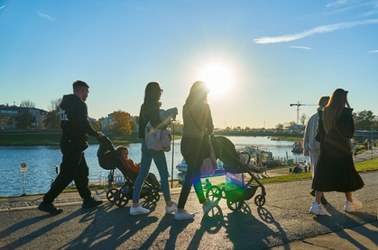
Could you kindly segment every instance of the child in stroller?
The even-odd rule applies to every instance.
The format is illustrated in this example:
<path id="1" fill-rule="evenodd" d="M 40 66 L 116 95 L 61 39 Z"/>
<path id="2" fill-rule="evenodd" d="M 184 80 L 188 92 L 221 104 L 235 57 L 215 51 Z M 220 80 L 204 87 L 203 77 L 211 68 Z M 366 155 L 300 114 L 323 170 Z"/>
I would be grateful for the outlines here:
<path id="1" fill-rule="evenodd" d="M 106 198 L 112 203 L 120 207 L 125 206 L 132 197 L 133 188 L 133 184 L 136 178 L 140 168 L 139 164 L 135 164 L 132 160 L 128 158 L 128 148 L 125 146 L 119 146 L 115 149 L 109 138 L 103 137 L 98 139 L 99 143 L 99 147 L 97 154 L 99 165 L 106 170 L 112 170 L 117 169 L 121 172 L 125 179 L 124 184 L 119 189 L 115 188 L 111 188 L 107 191 Z M 153 173 L 149 173 L 148 177 L 143 185 L 141 196 L 143 198 L 148 202 L 156 203 L 160 198 L 159 189 L 160 191 L 160 184 Z"/>
<path id="2" fill-rule="evenodd" d="M 257 195 L 254 200 L 255 204 L 260 207 L 265 204 L 265 188 L 258 179 L 248 165 L 251 159 L 249 152 L 237 152 L 235 146 L 228 138 L 221 136 L 212 136 L 212 142 L 213 148 L 217 159 L 221 160 L 226 173 L 226 182 L 219 185 L 213 185 L 206 191 L 206 197 L 210 200 L 218 202 L 222 198 L 226 199 L 228 208 L 234 211 L 238 210 L 242 207 L 245 200 L 248 200 L 254 196 L 259 187 L 261 190 L 261 194 Z M 245 178 L 244 174 L 248 174 Z"/>

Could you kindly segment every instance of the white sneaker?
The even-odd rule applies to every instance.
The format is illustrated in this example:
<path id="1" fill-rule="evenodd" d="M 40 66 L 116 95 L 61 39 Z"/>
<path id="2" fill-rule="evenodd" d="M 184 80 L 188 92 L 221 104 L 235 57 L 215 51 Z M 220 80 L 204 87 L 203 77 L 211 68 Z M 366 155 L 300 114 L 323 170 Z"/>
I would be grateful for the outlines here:
<path id="1" fill-rule="evenodd" d="M 354 198 L 352 202 L 351 202 L 347 200 L 346 202 L 345 200 L 344 210 L 348 212 L 352 212 L 360 209 L 363 207 L 362 202 L 355 199 Z"/>
<path id="2" fill-rule="evenodd" d="M 212 209 L 218 205 L 218 204 L 217 200 L 216 202 L 208 200 L 204 203 L 203 204 L 203 211 L 205 214 L 209 212 Z"/>
<path id="3" fill-rule="evenodd" d="M 194 219 L 195 215 L 196 214 L 190 213 L 189 213 L 185 210 L 181 211 L 183 212 L 175 211 L 175 214 L 174 219 L 177 220 L 190 220 Z"/>
<path id="4" fill-rule="evenodd" d="M 322 204 L 320 204 L 314 201 L 314 203 L 313 201 L 309 210 L 309 212 L 315 215 L 324 215 L 331 216 L 331 215 Z"/>
<path id="5" fill-rule="evenodd" d="M 150 213 L 150 210 L 145 208 L 140 205 L 137 207 L 131 207 L 130 210 L 130 215 L 137 215 L 146 214 Z"/>
<path id="6" fill-rule="evenodd" d="M 171 206 L 166 206 L 166 214 L 170 214 L 176 211 L 177 211 L 177 204 L 174 202 L 172 202 Z"/>

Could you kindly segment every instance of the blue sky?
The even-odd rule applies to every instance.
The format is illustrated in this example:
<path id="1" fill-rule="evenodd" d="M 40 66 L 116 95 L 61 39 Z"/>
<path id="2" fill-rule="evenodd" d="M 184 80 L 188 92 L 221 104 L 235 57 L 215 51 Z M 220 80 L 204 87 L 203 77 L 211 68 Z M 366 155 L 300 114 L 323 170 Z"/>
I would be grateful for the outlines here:
<path id="1" fill-rule="evenodd" d="M 348 89 L 351 106 L 357 111 L 370 110 L 378 116 L 378 1 L 270 0 L 259 1 L 245 0 L 112 0 L 54 1 L 0 0 L 0 104 L 19 105 L 22 100 L 29 100 L 35 103 L 37 108 L 48 110 L 51 102 L 72 91 L 72 82 L 77 79 L 85 80 L 91 87 L 87 101 L 90 116 L 94 118 L 104 117 L 113 111 L 122 110 L 137 116 L 143 99 L 145 85 L 150 81 L 159 81 L 164 91 L 162 98 L 163 108 L 178 107 L 180 121 L 182 106 L 192 83 L 197 80 L 208 80 L 211 90 L 209 98 L 215 126 L 219 128 L 232 127 L 272 128 L 279 124 L 297 120 L 297 107 L 288 105 L 294 103 L 309 104 L 300 107 L 300 114 L 312 115 L 319 96 L 330 95 L 337 87 Z"/>

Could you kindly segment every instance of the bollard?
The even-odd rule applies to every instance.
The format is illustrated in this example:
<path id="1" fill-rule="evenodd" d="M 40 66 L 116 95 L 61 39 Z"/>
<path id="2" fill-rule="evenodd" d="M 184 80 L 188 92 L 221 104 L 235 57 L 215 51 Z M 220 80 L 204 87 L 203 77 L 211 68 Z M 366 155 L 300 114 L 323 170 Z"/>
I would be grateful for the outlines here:
<path id="1" fill-rule="evenodd" d="M 24 163 L 21 163 L 20 168 L 20 170 L 22 174 L 22 182 L 23 192 L 22 196 L 25 196 L 26 194 L 26 185 L 25 174 L 27 170 L 27 166 L 26 163 L 22 162 Z"/>

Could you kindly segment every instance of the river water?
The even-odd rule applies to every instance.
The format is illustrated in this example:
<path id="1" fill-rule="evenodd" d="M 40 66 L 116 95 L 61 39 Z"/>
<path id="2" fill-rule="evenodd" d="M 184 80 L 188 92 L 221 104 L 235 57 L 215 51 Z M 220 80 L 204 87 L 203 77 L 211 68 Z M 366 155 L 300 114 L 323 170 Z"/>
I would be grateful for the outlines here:
<path id="1" fill-rule="evenodd" d="M 42 146 L 18 147 L 6 146 L 8 147 L 0 147 L 0 196 L 16 196 L 24 194 L 37 194 L 47 192 L 50 186 L 52 181 L 56 176 L 56 167 L 61 163 L 61 153 L 59 147 Z M 308 159 L 302 155 L 294 154 L 290 151 L 294 142 L 286 141 L 277 141 L 271 140 L 267 137 L 238 137 L 227 137 L 233 142 L 237 148 L 242 148 L 246 146 L 252 145 L 268 151 L 272 152 L 274 157 L 286 158 L 300 161 Z M 90 170 L 89 177 L 91 183 L 107 183 L 107 177 L 110 171 L 102 169 L 99 165 L 96 154 L 99 145 L 90 145 L 85 152 L 86 159 Z M 169 171 L 175 180 L 178 174 L 176 166 L 182 159 L 180 151 L 180 140 L 176 140 L 172 151 L 166 153 L 167 160 Z M 141 155 L 140 151 L 141 143 L 132 143 L 127 145 L 129 148 L 129 157 L 136 162 L 140 162 Z M 150 172 L 154 173 L 159 180 L 159 176 L 156 167 L 153 162 Z M 26 163 L 26 171 L 22 173 L 21 168 L 21 163 Z M 121 177 L 123 176 L 116 170 L 115 175 Z"/>

